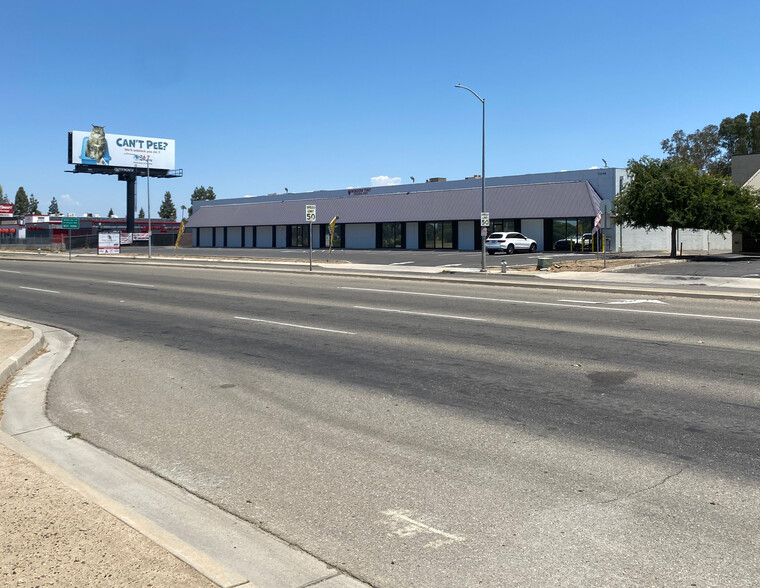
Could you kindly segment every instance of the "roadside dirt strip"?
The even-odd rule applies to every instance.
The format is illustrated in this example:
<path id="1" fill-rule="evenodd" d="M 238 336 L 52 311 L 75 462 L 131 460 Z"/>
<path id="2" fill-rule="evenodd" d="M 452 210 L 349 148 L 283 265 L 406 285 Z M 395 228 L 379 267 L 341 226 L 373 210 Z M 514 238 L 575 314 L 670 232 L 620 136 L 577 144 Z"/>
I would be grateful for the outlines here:
<path id="1" fill-rule="evenodd" d="M 5 443 L 13 444 L 13 438 L 0 433 L 0 497 L 0 584 L 4 586 L 28 586 L 51 585 L 90 587 L 103 586 L 210 587 L 215 585 L 192 568 L 33 463 L 10 449 Z M 33 340 L 33 331 L 27 327 L 0 322 L 0 366 L 5 367 L 8 359 L 17 354 Z M 0 390 L 0 420 L 2 416 L 2 405 L 9 383 L 3 381 Z"/>

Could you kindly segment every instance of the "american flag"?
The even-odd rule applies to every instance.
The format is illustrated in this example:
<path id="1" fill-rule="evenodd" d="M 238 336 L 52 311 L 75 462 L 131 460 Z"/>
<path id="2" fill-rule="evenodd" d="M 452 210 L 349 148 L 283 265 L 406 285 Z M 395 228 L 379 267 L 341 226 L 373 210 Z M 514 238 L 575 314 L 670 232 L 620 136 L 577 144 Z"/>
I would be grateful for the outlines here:
<path id="1" fill-rule="evenodd" d="M 594 227 L 592 232 L 594 233 L 598 231 L 600 227 L 602 219 L 602 211 L 600 210 L 594 220 Z"/>

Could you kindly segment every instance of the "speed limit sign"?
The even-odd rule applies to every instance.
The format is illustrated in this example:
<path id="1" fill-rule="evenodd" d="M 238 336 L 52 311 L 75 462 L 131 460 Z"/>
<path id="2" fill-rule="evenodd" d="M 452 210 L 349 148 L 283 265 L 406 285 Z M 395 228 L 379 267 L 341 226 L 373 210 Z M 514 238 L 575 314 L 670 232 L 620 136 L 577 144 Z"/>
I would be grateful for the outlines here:
<path id="1" fill-rule="evenodd" d="M 306 222 L 315 222 L 316 220 L 316 205 L 306 205 L 305 209 L 306 215 Z"/>
<path id="2" fill-rule="evenodd" d="M 486 212 L 482 212 L 481 215 L 481 224 L 480 222 L 481 227 L 489 227 L 490 225 L 490 213 Z"/>

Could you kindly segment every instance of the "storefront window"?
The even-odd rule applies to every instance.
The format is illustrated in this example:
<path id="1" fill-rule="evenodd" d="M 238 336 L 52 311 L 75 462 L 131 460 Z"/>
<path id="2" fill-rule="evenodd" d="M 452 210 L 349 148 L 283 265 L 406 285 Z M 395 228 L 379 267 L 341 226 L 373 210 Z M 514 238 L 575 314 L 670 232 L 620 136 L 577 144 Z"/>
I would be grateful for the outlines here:
<path id="1" fill-rule="evenodd" d="M 430 249 L 453 248 L 454 233 L 453 226 L 453 222 L 448 221 L 446 222 L 431 222 L 425 223 L 425 248 Z"/>
<path id="2" fill-rule="evenodd" d="M 512 219 L 492 219 L 489 230 L 489 234 L 495 232 L 503 232 L 516 231 L 515 221 Z"/>
<path id="3" fill-rule="evenodd" d="M 290 236 L 289 247 L 309 247 L 309 224 L 304 224 L 302 225 L 290 225 Z"/>
<path id="4" fill-rule="evenodd" d="M 343 241 L 344 225 L 340 224 L 336 224 L 332 243 L 332 248 L 343 248 Z M 330 246 L 330 231 L 328 225 L 325 232 L 325 246 L 328 247 Z"/>
<path id="5" fill-rule="evenodd" d="M 401 248 L 403 243 L 402 238 L 402 223 L 382 223 L 382 235 L 381 248 Z"/>
<path id="6" fill-rule="evenodd" d="M 590 246 L 582 238 L 583 234 L 592 232 L 594 219 L 590 217 L 575 219 L 553 219 L 552 224 L 552 241 L 554 250 L 574 250 Z"/>

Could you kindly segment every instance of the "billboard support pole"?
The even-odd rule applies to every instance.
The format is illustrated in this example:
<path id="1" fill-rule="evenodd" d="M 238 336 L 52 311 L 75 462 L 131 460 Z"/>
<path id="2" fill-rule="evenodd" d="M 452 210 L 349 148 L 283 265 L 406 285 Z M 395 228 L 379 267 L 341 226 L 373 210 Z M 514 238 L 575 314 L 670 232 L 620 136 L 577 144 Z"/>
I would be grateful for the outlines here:
<path id="1" fill-rule="evenodd" d="M 135 192 L 136 174 L 133 172 L 129 173 L 119 173 L 119 179 L 127 182 L 126 222 L 126 232 L 130 234 L 134 233 L 135 215 Z"/>

